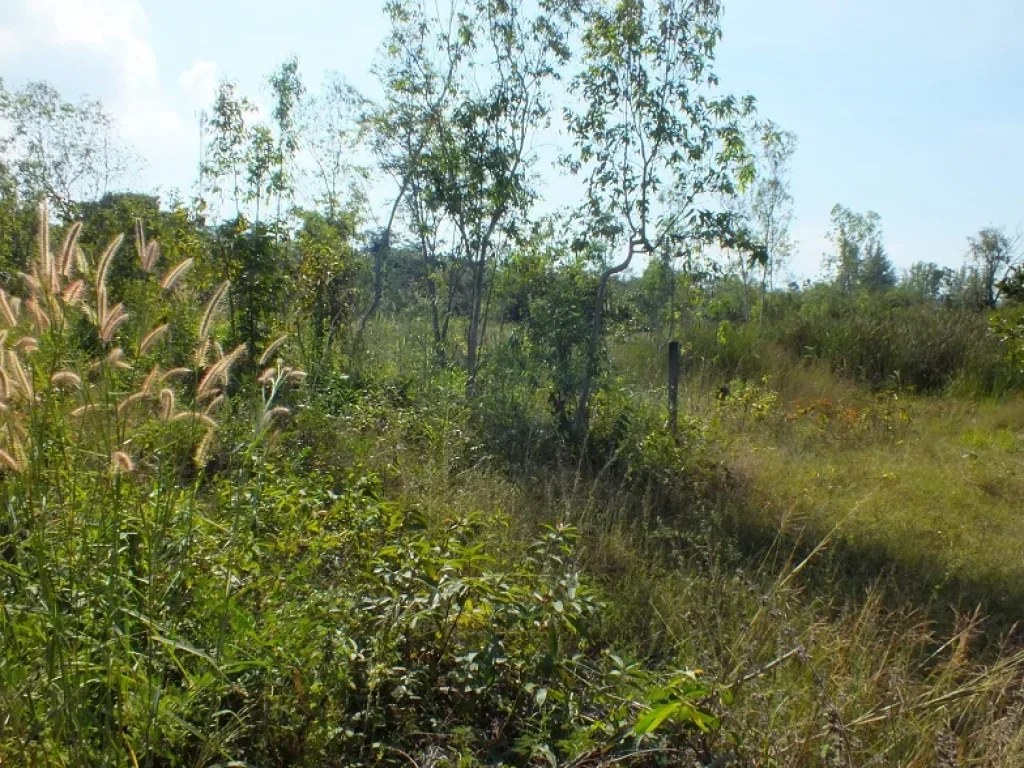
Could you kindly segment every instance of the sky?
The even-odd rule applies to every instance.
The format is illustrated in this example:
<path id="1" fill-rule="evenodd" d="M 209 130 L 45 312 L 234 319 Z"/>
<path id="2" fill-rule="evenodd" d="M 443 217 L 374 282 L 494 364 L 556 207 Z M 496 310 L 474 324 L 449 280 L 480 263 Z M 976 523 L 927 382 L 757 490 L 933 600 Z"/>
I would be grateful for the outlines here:
<path id="1" fill-rule="evenodd" d="M 922 259 L 953 267 L 962 262 L 968 236 L 984 226 L 1024 227 L 1024 0 L 724 0 L 723 33 L 716 64 L 724 91 L 756 96 L 760 115 L 797 134 L 799 145 L 791 167 L 798 249 L 790 268 L 796 276 L 815 277 L 827 243 L 829 212 L 836 202 L 862 213 L 872 209 L 881 215 L 887 248 L 897 268 Z M 267 102 L 266 76 L 289 55 L 297 55 L 306 81 L 314 88 L 325 71 L 337 71 L 370 96 L 375 91 L 369 69 L 387 28 L 379 0 L 0 0 L 0 75 L 11 88 L 39 78 L 48 80 L 69 98 L 85 94 L 102 100 L 146 165 L 129 187 L 189 190 L 198 160 L 198 110 L 209 103 L 218 80 L 225 77 L 238 81 L 241 91 Z M 551 190 L 563 183 L 551 178 Z"/>

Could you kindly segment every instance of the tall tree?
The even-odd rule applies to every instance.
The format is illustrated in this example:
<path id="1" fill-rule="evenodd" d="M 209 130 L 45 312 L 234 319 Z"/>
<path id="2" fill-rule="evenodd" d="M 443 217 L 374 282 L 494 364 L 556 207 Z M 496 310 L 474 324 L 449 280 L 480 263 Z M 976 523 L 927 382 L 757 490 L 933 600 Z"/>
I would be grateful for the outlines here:
<path id="1" fill-rule="evenodd" d="M 895 270 L 884 248 L 880 242 L 874 242 L 869 244 L 860 265 L 858 284 L 860 288 L 872 293 L 883 293 L 893 288 L 897 280 Z"/>
<path id="2" fill-rule="evenodd" d="M 346 200 L 357 203 L 363 196 L 358 184 L 365 178 L 365 170 L 357 161 L 357 153 L 365 132 L 361 119 L 366 100 L 337 73 L 328 73 L 319 92 L 300 102 L 299 118 L 300 132 L 304 138 L 303 147 L 312 164 L 311 172 L 316 188 L 314 199 L 329 221 L 341 216 L 346 207 Z"/>
<path id="3" fill-rule="evenodd" d="M 590 239 L 626 246 L 624 258 L 613 263 L 605 259 L 609 247 L 593 249 L 601 258 L 587 354 L 588 368 L 575 410 L 574 427 L 578 435 L 585 435 L 589 419 L 589 401 L 599 368 L 604 305 L 610 279 L 628 269 L 637 254 L 651 254 L 675 244 L 721 236 L 739 246 L 739 239 L 729 236 L 728 219 L 703 208 L 702 201 L 709 195 L 734 193 L 737 169 L 748 182 L 753 175 L 738 119 L 753 112 L 753 100 L 705 95 L 718 81 L 710 66 L 720 34 L 720 3 L 712 1 L 667 0 L 656 3 L 635 0 L 593 1 L 583 7 L 580 68 L 570 83 L 577 105 L 567 108 L 567 123 L 575 148 L 567 163 L 572 171 L 586 174 L 585 216 Z"/>
<path id="4" fill-rule="evenodd" d="M 948 291 L 952 274 L 952 270 L 940 266 L 932 262 L 914 262 L 904 273 L 900 283 L 900 290 L 905 293 L 917 299 L 924 301 L 933 301 L 938 300 L 944 291 Z"/>
<path id="5" fill-rule="evenodd" d="M 779 129 L 772 121 L 755 124 L 754 141 L 757 174 L 748 194 L 754 233 L 765 246 L 766 257 L 761 267 L 761 280 L 760 289 L 763 318 L 767 291 L 773 287 L 773 280 L 792 253 L 793 245 L 790 232 L 793 218 L 793 198 L 790 190 L 789 165 L 796 148 L 796 134 Z"/>
<path id="6" fill-rule="evenodd" d="M 255 223 L 261 223 L 261 202 L 277 190 L 279 202 L 282 197 L 274 185 L 275 167 L 279 165 L 280 160 L 277 144 L 270 128 L 265 125 L 258 124 L 251 127 L 247 132 L 246 161 L 246 176 L 247 188 L 245 192 L 244 200 L 255 205 L 253 215 Z"/>
<path id="7" fill-rule="evenodd" d="M 384 90 L 384 98 L 369 109 L 364 119 L 371 135 L 371 147 L 381 168 L 393 178 L 396 190 L 379 237 L 374 247 L 372 298 L 360 321 L 360 336 L 381 303 L 384 281 L 384 266 L 390 251 L 393 230 L 404 199 L 415 176 L 426 177 L 422 162 L 425 148 L 447 116 L 472 40 L 471 21 L 460 3 L 453 3 L 444 14 L 424 0 L 389 0 L 385 8 L 392 27 L 384 46 L 384 59 L 374 70 Z"/>
<path id="8" fill-rule="evenodd" d="M 30 82 L 17 91 L 7 91 L 0 80 L 0 123 L 6 122 L 10 130 L 8 137 L 0 136 L 0 158 L 16 174 L 24 199 L 33 200 L 45 197 L 63 217 L 71 218 L 76 203 L 100 198 L 138 162 L 117 134 L 114 121 L 98 101 L 83 98 L 76 103 L 66 101 L 54 87 L 44 82 Z"/>
<path id="9" fill-rule="evenodd" d="M 871 249 L 880 246 L 881 238 L 881 218 L 877 213 L 870 211 L 862 215 L 837 203 L 831 210 L 831 227 L 828 234 L 836 249 L 834 253 L 825 255 L 824 263 L 826 270 L 830 272 L 834 283 L 845 292 L 852 292 L 861 286 L 863 261 Z"/>
<path id="10" fill-rule="evenodd" d="M 987 227 L 980 230 L 977 235 L 968 238 L 968 260 L 977 272 L 980 283 L 984 307 L 995 307 L 999 298 L 999 290 L 998 283 L 1007 272 L 1021 257 L 1021 235 L 1010 238 L 1002 228 Z"/>
<path id="11" fill-rule="evenodd" d="M 283 204 L 285 200 L 293 195 L 295 187 L 293 168 L 300 145 L 300 136 L 298 116 L 301 103 L 305 93 L 305 88 L 299 72 L 297 58 L 293 56 L 285 60 L 268 79 L 274 99 L 272 115 L 277 134 L 274 157 L 277 165 L 270 178 L 270 188 L 277 200 L 276 218 L 279 227 L 281 221 Z"/>
<path id="12" fill-rule="evenodd" d="M 558 66 L 568 58 L 563 4 L 544 0 L 531 7 L 499 0 L 471 0 L 459 12 L 455 35 L 466 67 L 465 75 L 456 80 L 447 104 L 418 153 L 417 174 L 422 179 L 426 205 L 430 210 L 443 213 L 452 229 L 469 275 L 470 302 L 466 341 L 466 366 L 469 390 L 473 389 L 486 327 L 488 270 L 493 267 L 502 239 L 514 238 L 535 197 L 529 170 L 535 158 L 531 150 L 531 137 L 549 121 L 551 88 Z"/>
<path id="13" fill-rule="evenodd" d="M 213 192 L 223 196 L 225 179 L 230 183 L 231 196 L 234 203 L 236 216 L 240 216 L 243 199 L 242 183 L 246 168 L 250 140 L 249 131 L 249 120 L 254 110 L 252 103 L 246 98 L 238 95 L 236 84 L 226 80 L 221 82 L 216 93 L 208 124 L 211 132 L 207 171 L 214 184 Z"/>

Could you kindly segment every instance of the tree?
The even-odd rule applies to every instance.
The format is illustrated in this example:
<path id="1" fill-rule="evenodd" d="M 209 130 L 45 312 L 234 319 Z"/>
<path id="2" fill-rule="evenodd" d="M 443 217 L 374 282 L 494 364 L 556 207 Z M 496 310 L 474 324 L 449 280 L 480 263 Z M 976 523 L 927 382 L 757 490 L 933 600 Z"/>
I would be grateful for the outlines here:
<path id="1" fill-rule="evenodd" d="M 114 121 L 98 101 L 83 98 L 76 103 L 66 101 L 56 89 L 44 82 L 31 82 L 15 92 L 6 91 L 0 80 L 0 119 L 10 125 L 10 135 L 0 138 L 0 158 L 17 177 L 22 197 L 29 202 L 45 197 L 65 219 L 73 218 L 75 203 L 96 199 L 105 193 L 138 162 L 117 135 Z"/>
<path id="2" fill-rule="evenodd" d="M 319 93 L 301 102 L 299 111 L 300 131 L 304 138 L 303 147 L 312 162 L 312 172 L 317 188 L 314 198 L 329 221 L 343 214 L 346 208 L 345 199 L 360 201 L 362 196 L 355 184 L 364 178 L 366 171 L 355 162 L 357 150 L 365 132 L 360 117 L 366 101 L 338 73 L 328 73 Z"/>
<path id="3" fill-rule="evenodd" d="M 880 242 L 874 242 L 869 244 L 859 267 L 858 286 L 871 293 L 885 293 L 896 285 L 897 280 L 895 270 L 884 248 Z"/>
<path id="4" fill-rule="evenodd" d="M 464 61 L 472 41 L 469 18 L 457 3 L 452 5 L 447 16 L 435 15 L 424 0 L 390 0 L 384 7 L 391 23 L 391 31 L 384 47 L 386 55 L 383 63 L 374 69 L 384 91 L 384 99 L 370 109 L 364 119 L 371 137 L 371 147 L 381 168 L 394 178 L 397 189 L 380 236 L 374 247 L 372 298 L 360 321 L 360 336 L 381 303 L 384 281 L 383 268 L 391 247 L 393 229 L 404 199 L 415 175 L 425 178 L 422 160 L 425 147 L 444 119 Z"/>
<path id="5" fill-rule="evenodd" d="M 279 227 L 281 222 L 283 201 L 293 194 L 295 186 L 292 167 L 300 146 L 300 137 L 298 117 L 301 101 L 305 93 L 305 87 L 299 74 L 297 57 L 292 56 L 284 61 L 268 79 L 275 101 L 272 115 L 277 131 L 276 143 L 273 155 L 276 164 L 276 168 L 270 178 L 270 189 L 277 198 L 277 209 L 276 216 Z"/>
<path id="6" fill-rule="evenodd" d="M 503 240 L 514 239 L 535 197 L 530 178 L 531 136 L 549 120 L 550 93 L 546 86 L 556 77 L 556 68 L 569 54 L 564 44 L 565 31 L 561 5 L 545 0 L 527 12 L 523 6 L 503 0 L 473 0 L 458 14 L 455 34 L 471 75 L 454 80 L 448 107 L 440 114 L 418 152 L 412 169 L 423 184 L 424 202 L 430 211 L 443 213 L 451 227 L 470 278 L 470 305 L 466 341 L 467 390 L 473 390 L 486 328 L 488 300 L 487 279 Z"/>
<path id="7" fill-rule="evenodd" d="M 824 262 L 827 271 L 831 272 L 834 283 L 844 292 L 851 293 L 862 285 L 862 269 L 864 260 L 872 249 L 880 248 L 881 237 L 880 216 L 872 211 L 862 215 L 837 203 L 831 211 L 832 224 L 828 236 L 836 248 L 835 254 L 825 256 Z M 876 270 L 883 266 L 879 258 L 873 266 Z"/>
<path id="8" fill-rule="evenodd" d="M 949 284 L 952 277 L 952 270 L 940 267 L 936 264 L 931 262 L 914 262 L 905 272 L 899 283 L 901 291 L 921 301 L 937 301 L 949 288 Z"/>
<path id="9" fill-rule="evenodd" d="M 751 217 L 755 236 L 764 244 L 767 258 L 763 262 L 760 289 L 763 318 L 766 292 L 772 288 L 774 278 L 791 255 L 793 248 L 790 232 L 793 216 L 793 199 L 790 191 L 789 164 L 796 149 L 796 134 L 781 130 L 771 121 L 755 124 L 756 176 L 749 192 Z"/>
<path id="10" fill-rule="evenodd" d="M 968 238 L 968 260 L 978 273 L 984 306 L 994 309 L 999 299 L 999 281 L 1020 258 L 1020 249 L 1021 235 L 1010 238 L 1002 228 L 987 227 L 980 230 L 977 235 Z"/>
<path id="11" fill-rule="evenodd" d="M 244 196 L 245 201 L 255 203 L 254 220 L 258 224 L 261 220 L 261 204 L 264 197 L 269 197 L 275 191 L 274 178 L 274 169 L 280 162 L 277 144 L 270 129 L 266 126 L 260 124 L 251 127 L 248 131 L 248 143 L 246 149 L 246 179 L 248 187 Z"/>
<path id="12" fill-rule="evenodd" d="M 214 181 L 213 191 L 223 196 L 223 183 L 225 179 L 229 180 L 231 193 L 235 208 L 236 217 L 241 215 L 243 173 L 248 172 L 246 168 L 250 145 L 248 121 L 255 108 L 247 98 L 238 96 L 235 84 L 226 80 L 221 82 L 216 93 L 209 123 L 212 133 L 209 149 L 209 166 L 205 169 Z"/>
<path id="13" fill-rule="evenodd" d="M 616 3 L 592 2 L 583 7 L 580 67 L 570 84 L 578 105 L 567 108 L 567 125 L 575 147 L 566 163 L 574 173 L 586 172 L 586 198 L 582 212 L 591 253 L 598 256 L 599 279 L 596 287 L 587 354 L 588 366 L 574 415 L 574 429 L 578 436 L 586 435 L 589 418 L 589 401 L 599 369 L 604 306 L 610 279 L 628 269 L 637 254 L 652 254 L 670 247 L 680 254 L 694 243 L 717 238 L 746 249 L 747 239 L 732 232 L 731 217 L 716 214 L 701 205 L 706 196 L 734 194 L 736 177 L 750 181 L 753 172 L 737 119 L 753 111 L 753 100 L 705 96 L 707 87 L 718 83 L 710 65 L 720 33 L 720 3 L 673 0 L 651 4 L 638 0 L 622 0 Z M 613 264 L 607 260 L 608 247 L 625 244 L 625 257 Z M 595 239 L 606 245 L 593 248 Z M 659 216 L 658 201 L 665 203 Z"/>

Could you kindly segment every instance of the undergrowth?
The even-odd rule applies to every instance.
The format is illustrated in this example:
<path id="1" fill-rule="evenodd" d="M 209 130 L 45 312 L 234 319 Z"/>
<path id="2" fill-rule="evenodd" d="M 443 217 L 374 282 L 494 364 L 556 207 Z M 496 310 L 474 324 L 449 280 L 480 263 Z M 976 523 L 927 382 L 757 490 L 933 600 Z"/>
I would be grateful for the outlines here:
<path id="1" fill-rule="evenodd" d="M 981 617 L 967 613 L 945 639 L 914 607 L 891 608 L 884 583 L 852 595 L 810 578 L 832 539 L 799 556 L 780 540 L 754 564 L 724 520 L 727 475 L 710 445 L 723 420 L 768 418 L 775 406 L 754 388 L 715 421 L 690 416 L 676 436 L 665 430 L 660 409 L 605 385 L 583 445 L 563 437 L 538 393 L 507 382 L 471 403 L 461 376 L 445 369 L 335 370 L 307 389 L 303 372 L 285 363 L 290 341 L 283 336 L 262 351 L 222 344 L 232 332 L 218 316 L 226 285 L 200 297 L 183 279 L 190 264 L 162 265 L 157 247 L 136 231 L 137 274 L 122 289 L 132 304 L 115 302 L 106 279 L 120 240 L 91 260 L 76 246 L 77 228 L 54 250 L 43 211 L 37 258 L 18 298 L 2 293 L 2 516 L 0 538 L 0 763 L 14 765 L 253 766 L 398 765 L 1014 765 L 1024 758 L 1023 657 L 1011 647 L 978 654 Z M 864 421 L 868 430 L 897 418 L 884 408 Z"/>

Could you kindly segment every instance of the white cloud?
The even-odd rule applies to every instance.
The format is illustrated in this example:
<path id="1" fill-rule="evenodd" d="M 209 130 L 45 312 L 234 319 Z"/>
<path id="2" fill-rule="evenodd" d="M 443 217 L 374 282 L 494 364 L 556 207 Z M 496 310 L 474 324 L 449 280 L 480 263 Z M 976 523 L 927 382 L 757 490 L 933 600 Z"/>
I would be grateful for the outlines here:
<path id="1" fill-rule="evenodd" d="M 196 108 L 207 106 L 213 99 L 217 85 L 217 63 L 197 58 L 193 60 L 191 66 L 180 74 L 178 83 L 185 93 L 191 105 Z"/>
<path id="2" fill-rule="evenodd" d="M 0 0 L 0 66 L 9 71 L 19 72 L 28 79 L 52 77 L 66 98 L 73 99 L 84 93 L 99 97 L 118 122 L 122 133 L 145 157 L 169 156 L 183 151 L 191 135 L 185 121 L 176 110 L 160 82 L 157 55 L 152 45 L 150 23 L 140 0 Z"/>
<path id="3" fill-rule="evenodd" d="M 12 0 L 0 18 L 0 37 L 6 41 L 0 52 L 5 58 L 31 51 L 41 52 L 47 49 L 57 49 L 79 56 L 104 59 L 116 68 L 124 94 L 130 96 L 158 86 L 156 56 L 147 39 L 149 22 L 138 0 Z"/>

